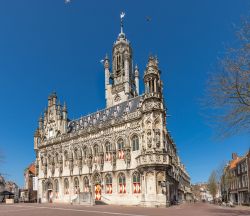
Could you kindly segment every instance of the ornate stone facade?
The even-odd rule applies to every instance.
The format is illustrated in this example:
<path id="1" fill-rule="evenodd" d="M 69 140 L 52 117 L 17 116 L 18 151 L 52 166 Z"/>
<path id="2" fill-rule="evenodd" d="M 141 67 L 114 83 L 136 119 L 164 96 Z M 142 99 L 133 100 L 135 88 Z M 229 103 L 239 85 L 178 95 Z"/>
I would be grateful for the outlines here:
<path id="1" fill-rule="evenodd" d="M 112 61 L 112 70 L 110 70 L 110 63 L 107 55 L 104 61 L 105 81 L 106 108 L 102 110 L 76 120 L 69 120 L 66 105 L 62 106 L 57 103 L 57 97 L 55 93 L 49 96 L 47 108 L 39 120 L 39 126 L 35 133 L 34 140 L 34 146 L 36 153 L 36 167 L 39 184 L 38 197 L 43 202 L 73 202 L 82 203 L 88 200 L 100 200 L 109 204 L 143 205 L 152 206 L 169 204 L 171 201 L 178 200 L 179 175 L 182 165 L 178 161 L 176 147 L 166 127 L 166 109 L 162 93 L 163 84 L 160 78 L 160 72 L 157 59 L 153 57 L 149 58 L 144 75 L 145 92 L 139 95 L 139 71 L 137 66 L 133 69 L 132 60 L 132 47 L 122 31 L 113 46 Z"/>

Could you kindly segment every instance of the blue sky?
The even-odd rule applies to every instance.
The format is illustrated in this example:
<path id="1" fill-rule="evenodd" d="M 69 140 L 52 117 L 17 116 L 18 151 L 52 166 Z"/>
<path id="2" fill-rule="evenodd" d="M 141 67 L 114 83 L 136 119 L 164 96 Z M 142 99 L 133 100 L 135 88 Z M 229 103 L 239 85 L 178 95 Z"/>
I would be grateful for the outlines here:
<path id="1" fill-rule="evenodd" d="M 33 136 L 39 116 L 47 104 L 47 97 L 52 91 L 56 91 L 61 101 L 66 101 L 68 106 L 70 118 L 76 118 L 105 107 L 104 92 L 104 72 L 100 61 L 106 53 L 111 54 L 112 46 L 119 32 L 119 12 L 126 11 L 124 30 L 133 47 L 134 57 L 134 62 L 138 64 L 142 77 L 148 57 L 150 53 L 158 56 L 164 84 L 164 94 L 170 116 L 167 120 L 167 125 L 177 145 L 182 160 L 191 176 L 193 182 L 206 181 L 213 168 L 217 168 L 222 162 L 230 159 L 232 151 L 242 154 L 249 149 L 249 134 L 243 134 L 222 140 L 215 139 L 215 131 L 209 127 L 206 119 L 201 115 L 202 111 L 199 100 L 204 93 L 208 74 L 216 63 L 218 56 L 222 54 L 226 46 L 233 44 L 235 39 L 232 24 L 239 24 L 241 16 L 249 13 L 250 2 L 246 0 L 177 0 L 173 1 L 165 0 L 144 1 L 120 0 L 92 1 L 72 0 L 70 4 L 65 4 L 63 0 L 0 0 L 0 7 L 0 106 L 0 149 L 5 153 L 5 161 L 0 166 L 0 172 L 7 174 L 6 178 L 16 181 L 19 185 L 23 187 L 23 170 L 36 158 L 33 149 Z M 153 19 L 149 22 L 145 21 L 147 16 Z"/>

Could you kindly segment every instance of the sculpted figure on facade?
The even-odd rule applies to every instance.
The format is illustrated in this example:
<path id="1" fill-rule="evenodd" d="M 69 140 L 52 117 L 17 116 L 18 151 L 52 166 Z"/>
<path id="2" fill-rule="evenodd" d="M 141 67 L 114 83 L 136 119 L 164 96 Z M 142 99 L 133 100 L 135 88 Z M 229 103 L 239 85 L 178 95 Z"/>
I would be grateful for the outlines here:
<path id="1" fill-rule="evenodd" d="M 160 129 L 154 129 L 155 136 L 154 134 L 155 138 L 155 143 L 157 148 L 161 147 L 160 146 Z"/>
<path id="2" fill-rule="evenodd" d="M 147 144 L 148 148 L 151 148 L 152 146 L 152 138 L 151 129 L 148 129 L 147 132 Z"/>

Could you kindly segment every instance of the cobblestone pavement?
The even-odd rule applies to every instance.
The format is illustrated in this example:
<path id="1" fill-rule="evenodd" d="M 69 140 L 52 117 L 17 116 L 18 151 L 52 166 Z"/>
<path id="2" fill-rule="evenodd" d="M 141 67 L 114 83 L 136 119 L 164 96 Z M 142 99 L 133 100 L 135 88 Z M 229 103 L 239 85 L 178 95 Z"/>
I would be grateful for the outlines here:
<path id="1" fill-rule="evenodd" d="M 185 204 L 168 208 L 153 208 L 118 206 L 107 205 L 87 206 L 72 205 L 60 204 L 16 204 L 12 205 L 0 204 L 0 216 L 47 216 L 51 215 L 56 216 L 63 216 L 67 215 L 74 216 L 125 216 L 167 216 L 165 215 L 174 216 L 246 216 L 250 216 L 250 208 L 238 209 L 240 208 L 229 208 L 217 206 L 209 204 L 198 203 L 196 204 Z"/>

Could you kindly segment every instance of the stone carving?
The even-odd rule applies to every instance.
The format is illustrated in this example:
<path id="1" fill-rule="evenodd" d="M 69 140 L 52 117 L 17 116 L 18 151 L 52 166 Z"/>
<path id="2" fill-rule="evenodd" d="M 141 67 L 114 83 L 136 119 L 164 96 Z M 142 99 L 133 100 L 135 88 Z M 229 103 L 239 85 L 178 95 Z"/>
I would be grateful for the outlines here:
<path id="1" fill-rule="evenodd" d="M 100 170 L 102 171 L 103 170 L 104 162 L 104 153 L 101 153 L 100 156 Z"/>
<path id="2" fill-rule="evenodd" d="M 156 129 L 154 130 L 155 136 L 155 143 L 157 148 L 161 147 L 160 146 L 160 129 Z"/>
<path id="3" fill-rule="evenodd" d="M 160 109 L 161 107 L 161 103 L 156 101 L 153 101 L 145 103 L 144 109 L 145 111 L 149 111 L 153 109 Z"/>
<path id="4" fill-rule="evenodd" d="M 161 160 L 160 155 L 156 155 L 156 162 L 158 162 L 158 164 Z"/>
<path id="5" fill-rule="evenodd" d="M 88 157 L 87 161 L 87 165 L 89 168 L 89 169 L 91 173 L 93 163 L 92 162 L 92 154 L 89 154 Z"/>
<path id="6" fill-rule="evenodd" d="M 112 160 L 112 162 L 113 170 L 117 169 L 116 168 L 116 162 L 117 156 L 116 155 L 116 151 L 113 151 Z"/>
<path id="7" fill-rule="evenodd" d="M 151 131 L 152 130 L 148 129 L 147 134 L 147 144 L 148 148 L 151 148 L 152 146 L 152 138 Z"/>
<path id="8" fill-rule="evenodd" d="M 121 97 L 117 94 L 114 99 L 115 102 L 117 102 L 121 100 Z"/>
<path id="9" fill-rule="evenodd" d="M 153 162 L 153 155 L 149 155 L 149 161 L 152 162 Z"/>
<path id="10" fill-rule="evenodd" d="M 127 168 L 129 168 L 131 160 L 131 154 L 130 149 L 129 147 L 126 151 L 125 160 L 126 158 Z"/>

